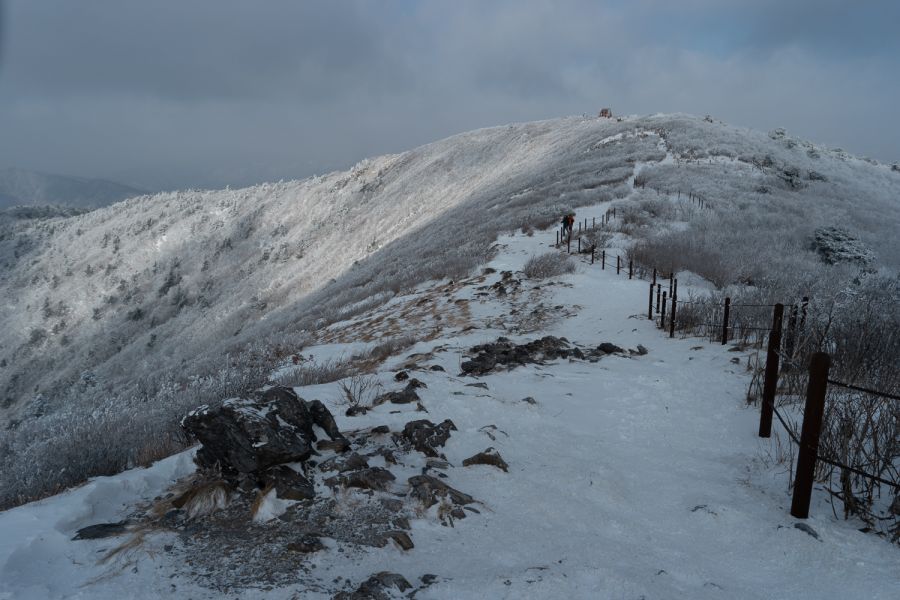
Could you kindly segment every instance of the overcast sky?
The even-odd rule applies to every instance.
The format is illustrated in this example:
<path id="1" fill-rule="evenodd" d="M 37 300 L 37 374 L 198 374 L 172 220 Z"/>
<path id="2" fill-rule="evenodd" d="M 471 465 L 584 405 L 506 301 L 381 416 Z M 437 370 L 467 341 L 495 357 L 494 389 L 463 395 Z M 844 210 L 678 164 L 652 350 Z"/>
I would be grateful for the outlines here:
<path id="1" fill-rule="evenodd" d="M 900 2 L 808 0 L 535 1 L 529 0 L 366 1 L 98 0 L 6 0 L 0 12 L 0 165 L 84 176 L 111 178 L 149 189 L 215 187 L 306 176 L 348 166 L 367 156 L 401 151 L 457 132 L 505 123 L 588 113 L 609 105 L 615 113 L 689 112 L 765 130 L 780 126 L 801 137 L 886 161 L 900 161 Z"/>

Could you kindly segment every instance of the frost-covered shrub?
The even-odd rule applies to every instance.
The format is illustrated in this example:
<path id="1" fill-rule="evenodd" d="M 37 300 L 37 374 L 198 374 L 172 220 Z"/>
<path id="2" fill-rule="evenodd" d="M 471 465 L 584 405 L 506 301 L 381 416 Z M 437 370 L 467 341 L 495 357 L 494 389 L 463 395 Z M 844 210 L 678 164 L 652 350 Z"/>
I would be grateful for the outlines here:
<path id="1" fill-rule="evenodd" d="M 523 271 L 526 276 L 533 279 L 541 279 L 575 272 L 576 268 L 575 264 L 567 255 L 552 251 L 538 256 L 532 256 L 524 265 Z"/>

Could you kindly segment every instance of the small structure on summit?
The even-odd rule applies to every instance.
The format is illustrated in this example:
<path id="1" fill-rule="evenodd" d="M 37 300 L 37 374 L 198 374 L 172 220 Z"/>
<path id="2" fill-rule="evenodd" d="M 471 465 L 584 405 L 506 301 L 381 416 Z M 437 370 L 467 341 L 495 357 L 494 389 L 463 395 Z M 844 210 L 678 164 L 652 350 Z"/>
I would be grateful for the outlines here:
<path id="1" fill-rule="evenodd" d="M 612 113 L 610 108 L 602 108 L 599 113 L 597 117 L 606 118 L 612 118 Z"/>

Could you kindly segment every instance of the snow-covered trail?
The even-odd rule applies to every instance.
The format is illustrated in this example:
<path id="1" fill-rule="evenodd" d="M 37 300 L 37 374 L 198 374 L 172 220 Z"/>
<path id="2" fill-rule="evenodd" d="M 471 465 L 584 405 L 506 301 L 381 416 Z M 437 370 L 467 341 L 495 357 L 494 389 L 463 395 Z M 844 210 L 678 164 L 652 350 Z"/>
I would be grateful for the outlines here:
<path id="1" fill-rule="evenodd" d="M 574 308 L 578 313 L 532 335 L 512 336 L 502 331 L 480 329 L 421 343 L 404 353 L 429 350 L 439 343 L 460 350 L 437 354 L 430 364 L 440 364 L 447 372 L 416 371 L 429 388 L 419 391 L 433 421 L 451 418 L 457 427 L 444 449 L 450 464 L 448 484 L 481 500 L 480 512 L 443 527 L 431 512 L 412 522 L 413 550 L 392 548 L 318 553 L 311 558 L 323 583 L 339 578 L 358 583 L 376 571 L 394 571 L 413 582 L 426 573 L 437 575 L 437 582 L 417 593 L 416 598 L 691 598 L 894 599 L 900 596 L 900 551 L 883 540 L 857 531 L 858 524 L 834 518 L 823 492 L 815 492 L 811 518 L 805 522 L 819 533 L 819 540 L 796 528 L 788 512 L 785 467 L 766 460 L 775 447 L 756 438 L 757 411 L 745 407 L 745 355 L 695 338 L 670 340 L 646 318 L 646 284 L 580 260 L 578 271 L 545 288 L 547 305 Z M 182 456 L 150 469 L 93 481 L 84 488 L 0 514 L 0 551 L 0 598 L 148 598 L 176 588 L 183 597 L 223 597 L 179 576 L 169 578 L 175 567 L 165 553 L 152 554 L 98 582 L 85 584 L 106 569 L 92 566 L 99 548 L 109 548 L 109 541 L 67 542 L 78 526 L 117 519 L 127 502 L 159 493 L 168 478 L 184 471 Z M 577 361 L 525 367 L 477 378 L 457 377 L 462 349 L 506 335 L 518 342 L 550 334 L 584 344 L 611 342 L 625 348 L 647 347 L 647 356 L 609 356 L 594 364 Z M 384 423 L 395 430 L 420 415 L 410 406 L 383 405 L 362 417 L 343 417 L 336 383 L 299 390 L 305 398 L 319 397 L 329 405 L 343 430 Z M 549 250 L 555 231 L 501 238 L 489 285 L 505 270 L 518 271 L 530 256 Z M 490 446 L 496 448 L 510 466 L 509 474 L 488 466 L 462 467 L 462 460 Z M 503 305 L 465 290 L 476 322 L 502 313 Z M 234 597 L 325 598 L 330 596 L 294 589 L 244 592 Z M 391 370 L 403 361 L 398 357 L 384 365 L 383 381 L 392 389 Z M 600 217 L 606 206 L 580 211 L 577 219 Z M 474 382 L 486 383 L 488 390 L 465 385 Z"/>

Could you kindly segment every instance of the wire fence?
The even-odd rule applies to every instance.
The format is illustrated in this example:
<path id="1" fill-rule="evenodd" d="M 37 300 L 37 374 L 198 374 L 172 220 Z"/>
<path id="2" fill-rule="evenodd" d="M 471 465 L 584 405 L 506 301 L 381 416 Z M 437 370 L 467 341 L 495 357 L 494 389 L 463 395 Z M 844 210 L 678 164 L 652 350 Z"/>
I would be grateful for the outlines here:
<path id="1" fill-rule="evenodd" d="M 758 383 L 771 388 L 771 404 L 772 412 L 802 455 L 809 452 L 799 435 L 774 405 L 774 396 L 779 372 L 783 371 L 793 378 L 786 394 L 799 396 L 802 385 L 813 387 L 812 377 L 806 377 L 807 367 L 803 360 L 810 355 L 801 337 L 810 310 L 809 297 L 790 303 L 756 302 L 732 302 L 727 297 L 722 301 L 711 298 L 678 299 L 676 274 L 671 270 L 664 270 L 640 263 L 627 253 L 608 248 L 601 249 L 581 244 L 579 236 L 578 252 L 591 257 L 591 265 L 598 259 L 602 269 L 616 267 L 616 273 L 651 283 L 647 306 L 649 319 L 657 319 L 660 329 L 668 330 L 671 338 L 677 329 L 683 334 L 714 338 L 724 344 L 736 338 L 744 342 L 754 340 L 758 348 L 770 341 L 776 326 L 778 330 L 778 346 L 767 351 L 778 363 L 771 385 L 760 376 Z M 813 469 L 818 462 L 840 470 L 842 483 L 851 474 L 897 491 L 900 502 L 900 474 L 896 466 L 881 464 L 882 473 L 886 467 L 893 480 L 866 470 L 866 463 L 854 465 L 836 458 L 828 452 L 819 452 L 817 432 L 816 445 L 810 458 Z M 823 407 L 828 386 L 892 401 L 900 400 L 899 395 L 831 378 L 821 380 Z M 616 216 L 614 208 L 601 217 L 601 227 L 606 226 Z M 807 497 L 805 507 L 792 507 L 792 514 L 805 516 L 809 501 Z M 849 397 L 835 398 L 833 394 L 831 402 L 851 402 Z M 894 539 L 900 538 L 900 514 L 897 514 L 898 524 Z M 813 477 L 811 472 L 807 483 L 811 492 Z M 691 307 L 686 319 L 683 315 L 684 307 Z M 799 479 L 802 459 L 798 458 L 797 466 Z M 797 500 L 797 481 L 794 481 L 796 504 Z M 804 433 L 808 415 L 804 414 Z M 566 250 L 571 253 L 571 247 L 567 242 Z M 766 368 L 766 379 L 772 376 Z M 557 248 L 564 238 L 559 236 Z M 589 231 L 585 220 L 584 232 Z M 666 304 L 672 307 L 667 311 Z"/>

